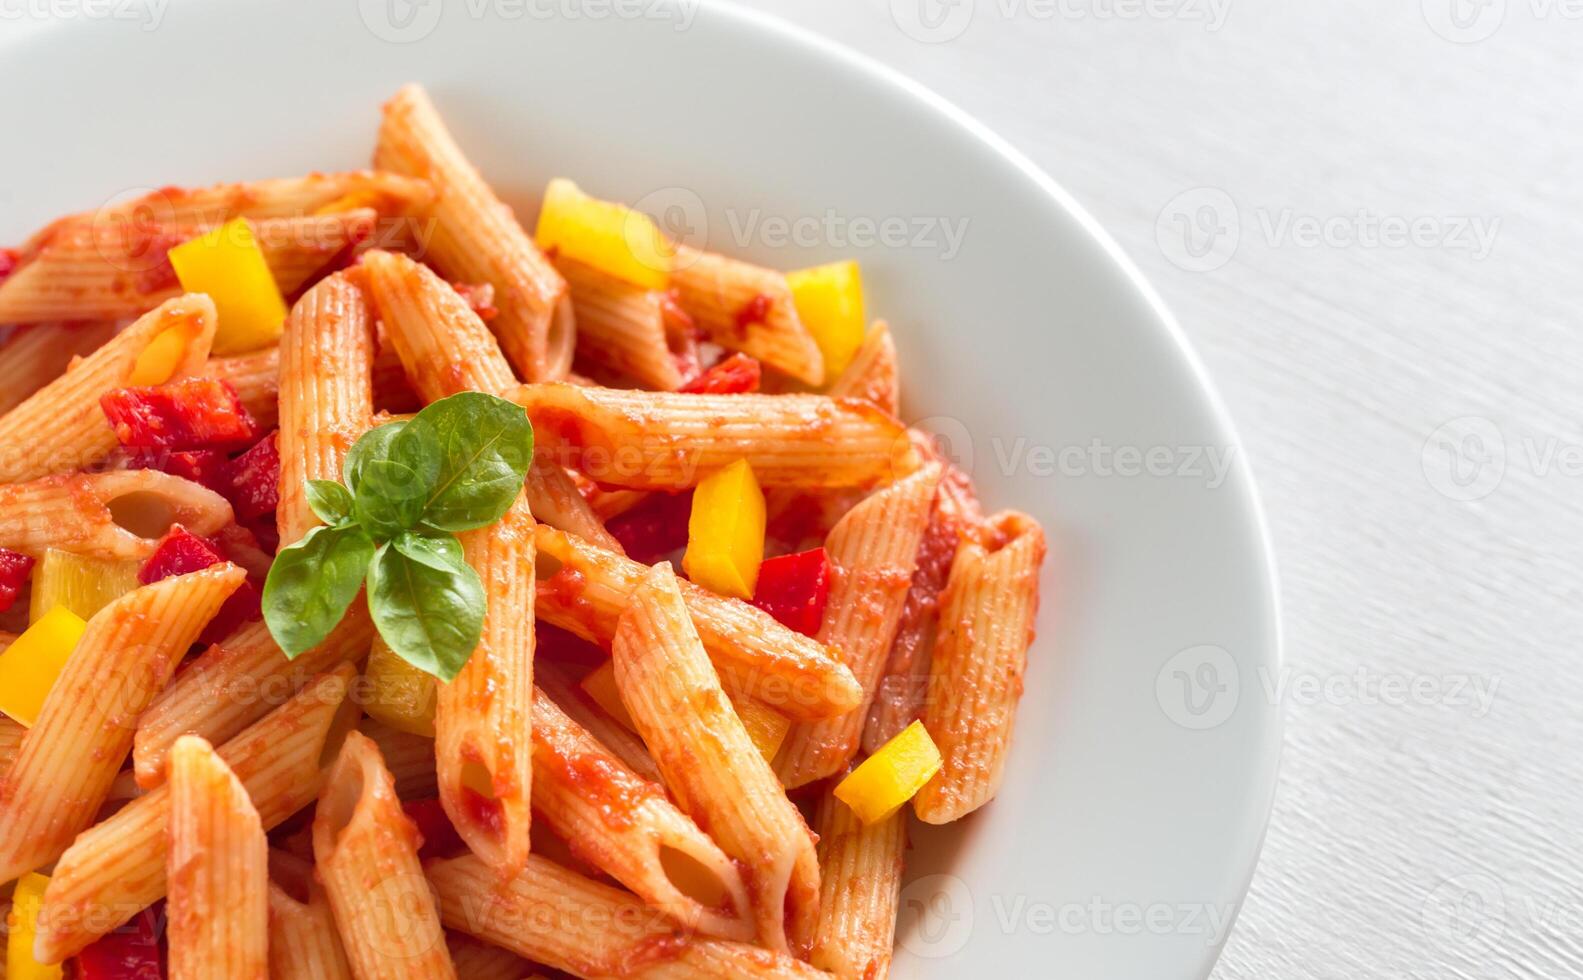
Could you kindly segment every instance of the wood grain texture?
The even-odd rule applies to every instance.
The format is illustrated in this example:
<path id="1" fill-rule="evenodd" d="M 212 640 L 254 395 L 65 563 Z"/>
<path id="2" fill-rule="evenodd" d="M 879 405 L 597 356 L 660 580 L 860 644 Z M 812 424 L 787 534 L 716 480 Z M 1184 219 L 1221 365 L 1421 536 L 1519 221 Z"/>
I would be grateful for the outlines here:
<path id="1" fill-rule="evenodd" d="M 1220 980 L 1352 978 L 1557 978 L 1583 976 L 1583 681 L 1575 638 L 1583 629 L 1583 468 L 1564 454 L 1583 443 L 1583 334 L 1574 328 L 1583 286 L 1577 271 L 1583 198 L 1575 109 L 1583 98 L 1583 24 L 1536 0 L 1508 0 L 1504 23 L 1486 40 L 1455 45 L 1430 28 L 1443 0 L 1164 4 L 1180 16 L 1106 17 L 1126 5 L 1084 0 L 1042 7 L 1088 14 L 1037 17 L 1035 3 L 977 0 L 965 32 L 947 43 L 922 44 L 896 28 L 889 0 L 748 1 L 895 66 L 980 118 L 1064 184 L 1118 240 L 1174 310 L 1215 379 L 1250 454 L 1277 546 L 1286 639 L 1286 743 L 1276 807 L 1252 891 L 1213 976 Z M 1490 494 L 1469 502 L 1448 497 L 1438 427 L 1469 415 L 1493 424 L 1505 449 L 1505 474 Z M 1178 196 L 1195 188 L 1218 189 L 1234 203 L 1242 229 L 1234 255 L 1210 272 L 1183 269 Z M 1356 229 L 1358 213 L 1423 220 L 1440 245 L 1303 244 L 1279 224 L 1284 214 Z M 1460 217 L 1499 225 L 1489 252 L 1443 240 Z M 1399 706 L 1365 703 L 1386 677 L 1430 693 Z M 1218 31 L 1189 14 L 1224 10 Z"/>

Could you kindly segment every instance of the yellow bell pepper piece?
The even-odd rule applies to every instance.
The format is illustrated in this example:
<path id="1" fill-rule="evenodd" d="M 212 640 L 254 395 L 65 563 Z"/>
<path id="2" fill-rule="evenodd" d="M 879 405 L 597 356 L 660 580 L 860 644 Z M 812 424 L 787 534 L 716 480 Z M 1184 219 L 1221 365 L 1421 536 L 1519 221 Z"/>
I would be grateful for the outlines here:
<path id="1" fill-rule="evenodd" d="M 738 716 L 753 742 L 766 761 L 773 760 L 789 730 L 790 720 L 762 703 L 749 698 L 735 696 L 728 693 Z"/>
<path id="2" fill-rule="evenodd" d="M 753 596 L 763 556 L 766 516 L 764 496 L 750 467 L 746 460 L 739 460 L 700 481 L 695 491 L 690 514 L 688 544 L 683 560 L 684 570 L 694 583 L 718 593 L 747 600 Z"/>
<path id="3" fill-rule="evenodd" d="M 606 713 L 630 731 L 636 732 L 637 728 L 620 695 L 614 672 L 613 661 L 607 661 L 602 665 L 590 673 L 581 681 L 581 687 Z"/>
<path id="4" fill-rule="evenodd" d="M 786 279 L 791 289 L 799 318 L 815 339 L 824 357 L 827 379 L 834 380 L 850 363 L 863 341 L 866 325 L 860 268 L 856 261 L 844 261 L 787 273 Z"/>
<path id="5" fill-rule="evenodd" d="M 64 606 L 56 606 L 43 615 L 0 654 L 0 711 L 28 728 L 34 724 L 45 699 L 86 628 L 86 622 Z"/>
<path id="6" fill-rule="evenodd" d="M 240 354 L 263 348 L 277 341 L 288 309 L 246 219 L 237 219 L 169 250 L 169 259 L 186 291 L 208 294 L 216 304 L 218 320 L 212 351 L 217 355 Z"/>
<path id="7" fill-rule="evenodd" d="M 559 254 L 594 267 L 623 280 L 647 289 L 664 289 L 668 283 L 674 249 L 649 216 L 622 205 L 597 199 L 583 193 L 571 180 L 556 178 L 548 184 L 535 233 L 535 242 L 544 250 L 556 249 Z"/>
<path id="8" fill-rule="evenodd" d="M 915 722 L 895 736 L 842 780 L 833 791 L 835 796 L 850 807 L 866 825 L 875 823 L 894 814 L 920 790 L 941 768 L 942 758 L 934 742 L 921 722 Z"/>
<path id="9" fill-rule="evenodd" d="M 45 889 L 50 881 L 49 877 L 36 873 L 28 873 L 17 880 L 8 917 L 8 936 L 5 980 L 60 980 L 63 976 L 63 967 L 59 965 L 44 965 L 37 963 L 33 956 L 38 917 Z"/>
<path id="10" fill-rule="evenodd" d="M 161 385 L 171 380 L 185 357 L 192 332 L 185 327 L 172 327 L 157 334 L 139 354 L 127 379 L 128 385 L 136 387 L 145 387 Z"/>
<path id="11" fill-rule="evenodd" d="M 398 730 L 431 738 L 435 736 L 434 722 L 437 691 L 435 678 L 401 658 L 377 635 L 371 649 L 364 675 L 368 688 L 368 701 L 363 707 L 368 715 Z"/>
<path id="12" fill-rule="evenodd" d="M 30 621 L 36 623 L 57 606 L 62 606 L 86 621 L 114 600 L 138 587 L 139 562 L 98 559 L 49 548 L 33 571 L 30 613 Z"/>

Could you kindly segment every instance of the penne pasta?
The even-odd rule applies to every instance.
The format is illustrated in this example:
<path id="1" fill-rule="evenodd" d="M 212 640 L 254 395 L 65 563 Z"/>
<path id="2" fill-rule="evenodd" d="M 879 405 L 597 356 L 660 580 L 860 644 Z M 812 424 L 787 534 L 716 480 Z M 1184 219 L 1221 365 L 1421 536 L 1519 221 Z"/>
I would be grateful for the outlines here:
<path id="1" fill-rule="evenodd" d="M 8 881 L 57 859 L 78 833 L 88 827 L 107 798 L 132 741 L 135 720 L 165 684 L 201 630 L 246 576 L 238 566 L 224 564 L 138 588 L 107 606 L 93 617 L 47 695 L 0 788 L 0 881 Z"/>
<path id="2" fill-rule="evenodd" d="M 180 295 L 182 286 L 167 256 L 169 250 L 218 226 L 190 223 L 142 223 L 127 225 L 106 219 L 58 227 L 14 273 L 0 283 L 0 322 L 31 323 L 67 319 L 109 319 L 138 316 Z M 339 213 L 249 220 L 253 236 L 282 295 L 292 295 L 338 254 L 373 234 L 378 216 L 372 209 L 361 208 Z"/>
<path id="3" fill-rule="evenodd" d="M 216 324 L 216 311 L 209 297 L 197 293 L 168 301 L 142 317 L 60 376 L 0 417 L 0 483 L 15 483 L 94 466 L 109 456 L 119 443 L 100 406 L 101 396 L 114 389 L 128 386 L 138 374 L 150 369 L 145 352 L 158 337 L 162 345 L 174 342 L 179 352 L 161 378 L 144 380 L 150 384 L 196 373 L 208 355 Z"/>
<path id="4" fill-rule="evenodd" d="M 825 364 L 818 344 L 799 319 L 791 291 L 784 274 L 721 255 L 678 244 L 670 280 L 682 307 L 710 340 L 722 346 L 741 351 L 778 370 L 811 386 L 821 386 L 825 380 Z"/>
<path id="5" fill-rule="evenodd" d="M 202 376 L 227 381 L 234 389 L 261 432 L 276 427 L 279 421 L 280 367 L 280 347 L 268 347 L 251 353 L 222 357 L 211 357 L 201 370 Z"/>
<path id="6" fill-rule="evenodd" d="M 829 601 L 819 633 L 819 641 L 842 651 L 864 694 L 857 709 L 840 716 L 791 727 L 774 762 L 777 774 L 789 789 L 838 773 L 857 752 L 868 708 L 880 680 L 916 566 L 916 559 L 940 476 L 940 467 L 931 466 L 867 498 L 846 514 L 830 532 L 825 546 L 832 567 Z"/>
<path id="7" fill-rule="evenodd" d="M 786 955 L 741 943 L 695 937 L 677 930 L 672 921 L 621 890 L 594 881 L 534 855 L 522 875 L 502 883 L 478 857 L 468 856 L 432 863 L 427 869 L 446 925 L 512 951 L 528 959 L 585 978 L 622 977 L 631 980 L 742 980 L 746 978 L 824 979 L 825 974 Z"/>
<path id="8" fill-rule="evenodd" d="M 370 717 L 365 717 L 359 724 L 359 730 L 375 742 L 395 783 L 397 795 L 403 800 L 435 799 L 439 791 L 435 739 L 402 731 Z"/>
<path id="9" fill-rule="evenodd" d="M 417 831 L 402 811 L 390 776 L 373 741 L 356 731 L 349 733 L 324 781 L 313 823 L 313 846 L 318 874 L 323 883 L 353 973 L 362 980 L 408 977 L 430 980 L 455 977 L 433 899 L 417 859 Z"/>
<path id="10" fill-rule="evenodd" d="M 501 393 L 525 407 L 535 426 L 537 445 L 557 463 L 577 469 L 602 484 L 649 490 L 688 489 L 712 471 L 745 459 L 762 485 L 813 487 L 871 486 L 915 469 L 915 454 L 898 422 L 866 402 L 834 399 L 819 395 L 703 394 L 628 391 L 561 384 L 529 384 Z"/>
<path id="11" fill-rule="evenodd" d="M 804 954 L 813 942 L 818 915 L 819 876 L 813 840 L 800 814 L 787 798 L 731 706 L 693 626 L 669 562 L 654 566 L 632 595 L 611 645 L 620 694 L 681 808 L 705 825 L 726 853 L 746 864 L 760 942 L 774 950 Z"/>
<path id="12" fill-rule="evenodd" d="M 348 199 L 384 214 L 411 212 L 432 200 L 432 190 L 424 181 L 389 173 L 365 170 L 328 174 L 314 173 L 298 177 L 269 179 L 196 188 L 167 187 L 87 213 L 74 215 L 58 220 L 33 237 L 23 248 L 23 258 L 29 257 L 67 228 L 98 222 L 129 229 L 153 223 L 219 225 L 241 216 L 256 220 L 307 216 Z"/>
<path id="13" fill-rule="evenodd" d="M 405 256 L 376 250 L 368 253 L 363 259 L 369 290 L 391 342 L 415 390 L 425 403 L 465 390 L 502 391 L 514 385 L 515 377 L 494 336 L 460 294 L 426 267 Z"/>
<path id="14" fill-rule="evenodd" d="M 878 321 L 865 336 L 862 344 L 846 368 L 829 387 L 828 394 L 832 397 L 849 397 L 867 401 L 892 416 L 898 416 L 900 411 L 900 395 L 896 346 L 885 321 Z"/>
<path id="15" fill-rule="evenodd" d="M 578 536 L 594 546 L 619 554 L 625 554 L 622 546 L 607 530 L 565 469 L 547 459 L 536 454 L 527 476 L 526 487 L 529 503 L 537 519 L 550 526 Z"/>
<path id="16" fill-rule="evenodd" d="M 468 848 L 509 877 L 521 869 L 530 850 L 530 795 L 532 765 L 535 556 L 534 521 L 523 494 L 499 523 L 461 535 L 465 558 L 485 583 L 487 606 L 480 643 L 455 679 L 438 685 L 435 719 L 435 746 L 440 801 Z"/>
<path id="17" fill-rule="evenodd" d="M 417 85 L 407 85 L 385 106 L 375 157 L 378 167 L 427 179 L 436 192 L 434 203 L 423 213 L 432 220 L 425 256 L 451 281 L 487 283 L 494 287 L 499 314 L 490 325 L 512 365 L 528 380 L 551 380 L 564 377 L 571 364 L 575 338 L 572 302 L 565 282 L 456 145 L 426 93 Z"/>
<path id="18" fill-rule="evenodd" d="M 720 937 L 750 941 L 757 931 L 741 873 L 729 857 L 666 797 L 663 787 L 632 772 L 608 749 L 564 713 L 548 695 L 539 690 L 534 700 L 534 805 L 543 820 L 570 845 L 577 858 L 615 878 L 654 908 L 661 910 L 688 929 Z"/>
<path id="19" fill-rule="evenodd" d="M 51 548 L 87 557 L 111 560 L 146 559 L 172 525 L 179 524 L 196 535 L 215 534 L 234 520 L 230 504 L 215 492 L 184 479 L 153 470 L 122 470 L 101 473 L 51 476 L 24 483 L 0 484 L 0 547 L 39 557 Z"/>
<path id="20" fill-rule="evenodd" d="M 697 368 L 698 355 L 691 322 L 667 293 L 635 286 L 600 269 L 560 255 L 553 260 L 569 286 L 577 322 L 577 356 L 602 369 L 632 380 L 644 388 L 669 391 L 679 389 Z"/>
<path id="21" fill-rule="evenodd" d="M 532 974 L 532 965 L 515 953 L 498 946 L 490 944 L 458 932 L 448 932 L 446 937 L 448 949 L 458 977 L 468 980 L 522 980 Z"/>
<path id="22" fill-rule="evenodd" d="M 990 519 L 989 543 L 968 539 L 959 546 L 940 604 L 939 631 L 934 651 L 930 691 L 922 720 L 943 756 L 943 767 L 913 800 L 916 814 L 925 823 L 938 824 L 957 820 L 991 800 L 999 788 L 1018 704 L 1039 597 L 1038 573 L 1046 552 L 1045 536 L 1037 523 L 1023 514 L 1004 512 Z"/>
<path id="23" fill-rule="evenodd" d="M 821 876 L 821 897 L 818 936 L 810 958 L 813 965 L 829 971 L 842 980 L 886 980 L 889 974 L 901 892 L 904 855 L 907 846 L 906 815 L 902 810 L 868 826 L 826 788 L 820 795 L 815 818 Z"/>
<path id="24" fill-rule="evenodd" d="M 276 518 L 282 546 L 294 544 L 321 522 L 305 499 L 308 480 L 341 481 L 344 458 L 356 439 L 368 429 L 373 412 L 372 367 L 374 358 L 372 313 L 362 292 L 346 274 L 334 274 L 313 287 L 295 305 L 285 320 L 278 350 L 280 479 Z"/>
<path id="25" fill-rule="evenodd" d="M 45 900 L 35 954 L 41 962 L 56 963 L 78 952 L 94 940 L 121 925 L 166 894 L 167 829 L 171 813 L 169 787 L 162 786 L 143 795 L 112 816 L 80 834 L 58 861 Z M 315 679 L 295 697 L 218 749 L 220 756 L 246 788 L 266 832 L 310 803 L 319 792 L 323 756 L 334 748 L 328 741 L 355 671 L 348 666 Z"/>
<path id="26" fill-rule="evenodd" d="M 929 680 L 929 671 L 938 618 L 939 600 L 960 541 L 983 522 L 964 475 L 954 467 L 946 465 L 936 494 L 929 522 L 919 547 L 917 565 L 887 659 L 884 675 L 877 685 L 863 733 L 863 749 L 871 755 L 910 725 L 921 717 Z"/>
<path id="27" fill-rule="evenodd" d="M 213 743 L 224 742 L 296 695 L 318 675 L 362 658 L 367 653 L 373 631 L 364 604 L 355 602 L 345 618 L 324 643 L 293 660 L 287 660 L 262 621 L 249 622 L 189 662 L 139 720 L 133 748 L 134 768 L 140 785 L 148 789 L 163 782 L 166 755 L 178 736 L 197 733 Z"/>
<path id="28" fill-rule="evenodd" d="M 756 607 L 683 582 L 680 587 L 688 610 L 707 651 L 729 687 L 793 718 L 816 719 L 850 711 L 862 703 L 863 692 L 838 652 L 784 626 Z M 540 558 L 536 610 L 541 619 L 607 648 L 615 635 L 618 619 L 647 572 L 646 566 L 595 547 L 575 537 L 540 525 L 536 533 Z"/>
<path id="29" fill-rule="evenodd" d="M 313 878 L 312 866 L 278 850 L 270 853 L 271 874 L 284 861 L 302 867 L 289 884 L 271 880 L 268 889 L 268 948 L 269 976 L 274 980 L 352 980 L 352 974 L 335 927 L 333 916 L 322 888 Z"/>
<path id="30" fill-rule="evenodd" d="M 542 691 L 556 708 L 589 734 L 600 746 L 617 756 L 626 767 L 646 781 L 658 784 L 662 782 L 662 776 L 642 740 L 594 701 L 570 675 L 564 666 L 541 660 L 535 666 L 536 690 Z"/>
<path id="31" fill-rule="evenodd" d="M 24 735 L 27 730 L 24 726 L 8 717 L 0 716 L 0 774 L 9 771 L 19 749 Z M 14 637 L 9 634 L 0 634 L 0 652 L 7 648 Z"/>
<path id="32" fill-rule="evenodd" d="M 112 338 L 120 325 L 111 319 L 98 321 L 41 323 L 16 328 L 0 345 L 0 375 L 6 382 L 0 389 L 0 417 L 41 388 L 60 377 L 75 358 L 87 356 Z"/>
<path id="33" fill-rule="evenodd" d="M 269 920 L 267 845 L 259 817 L 240 781 L 206 741 L 195 736 L 183 736 L 172 749 L 169 766 L 170 828 L 166 870 L 169 924 L 167 932 L 170 980 L 267 980 Z"/>

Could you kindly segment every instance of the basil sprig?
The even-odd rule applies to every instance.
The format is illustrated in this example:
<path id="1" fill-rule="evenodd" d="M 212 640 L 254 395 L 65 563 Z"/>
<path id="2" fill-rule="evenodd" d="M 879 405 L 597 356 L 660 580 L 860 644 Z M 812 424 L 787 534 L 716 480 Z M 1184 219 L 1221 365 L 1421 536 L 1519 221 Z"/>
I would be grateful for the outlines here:
<path id="1" fill-rule="evenodd" d="M 325 524 L 281 551 L 270 570 L 263 592 L 264 619 L 276 641 L 291 659 L 322 643 L 343 617 L 367 579 L 367 603 L 376 628 L 392 650 L 413 665 L 447 682 L 455 677 L 478 644 L 487 605 L 482 583 L 467 562 L 455 533 L 496 523 L 520 494 L 533 452 L 533 429 L 522 408 L 492 395 L 467 391 L 432 403 L 411 419 L 371 429 L 348 451 L 343 482 L 308 480 L 305 498 Z"/>

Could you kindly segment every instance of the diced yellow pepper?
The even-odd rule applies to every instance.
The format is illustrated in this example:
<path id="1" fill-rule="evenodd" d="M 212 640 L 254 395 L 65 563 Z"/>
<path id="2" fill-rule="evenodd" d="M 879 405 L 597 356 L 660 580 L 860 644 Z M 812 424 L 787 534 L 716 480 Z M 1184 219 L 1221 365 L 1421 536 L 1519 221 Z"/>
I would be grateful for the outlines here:
<path id="1" fill-rule="evenodd" d="M 620 695 L 614 672 L 613 661 L 607 661 L 585 677 L 581 683 L 583 690 L 608 714 L 627 729 L 636 732 L 637 728 Z"/>
<path id="2" fill-rule="evenodd" d="M 863 341 L 866 326 L 860 266 L 854 261 L 844 261 L 787 273 L 786 279 L 793 293 L 794 303 L 800 320 L 813 336 L 823 354 L 827 379 L 833 381 L 850 363 Z"/>
<path id="3" fill-rule="evenodd" d="M 33 570 L 30 612 L 30 621 L 36 623 L 57 606 L 62 606 L 86 621 L 114 600 L 138 587 L 139 562 L 93 558 L 49 548 Z"/>
<path id="4" fill-rule="evenodd" d="M 730 696 L 739 718 L 757 748 L 766 761 L 772 761 L 789 730 L 790 720 L 762 703 L 751 698 Z"/>
<path id="5" fill-rule="evenodd" d="M 42 965 L 35 960 L 33 954 L 39 912 L 43 902 L 43 894 L 50 881 L 49 877 L 36 873 L 28 873 L 17 880 L 8 917 L 8 936 L 5 980 L 60 980 L 63 976 L 63 967 L 59 965 Z"/>
<path id="6" fill-rule="evenodd" d="M 161 385 L 171 380 L 185 357 L 192 335 L 189 329 L 177 326 L 164 330 L 155 336 L 137 357 L 127 380 L 129 386 L 144 387 Z"/>
<path id="7" fill-rule="evenodd" d="M 368 701 L 363 707 L 368 715 L 402 731 L 431 738 L 435 736 L 434 724 L 437 689 L 434 677 L 409 663 L 389 648 L 377 635 L 371 649 L 364 674 L 368 687 Z"/>
<path id="8" fill-rule="evenodd" d="M 56 606 L 43 615 L 0 654 L 0 711 L 28 728 L 34 724 L 45 699 L 86 628 L 86 622 L 64 606 Z"/>
<path id="9" fill-rule="evenodd" d="M 262 348 L 278 340 L 287 311 L 284 300 L 246 219 L 237 219 L 169 250 L 169 258 L 185 291 L 210 295 L 219 314 L 212 352 L 217 355 L 241 354 Z"/>
<path id="10" fill-rule="evenodd" d="M 541 249 L 554 249 L 564 256 L 597 268 L 611 275 L 646 289 L 664 289 L 668 283 L 674 249 L 649 216 L 623 205 L 594 198 L 584 193 L 570 180 L 558 177 L 548 184 L 535 233 L 535 240 Z"/>
<path id="11" fill-rule="evenodd" d="M 865 824 L 873 824 L 894 814 L 920 790 L 941 768 L 942 758 L 934 742 L 921 722 L 915 722 L 895 736 L 842 780 L 833 791 L 835 796 L 850 807 Z"/>
<path id="12" fill-rule="evenodd" d="M 683 560 L 684 570 L 694 583 L 724 595 L 749 600 L 753 596 L 763 555 L 766 520 L 765 500 L 755 476 L 746 460 L 739 460 L 700 481 L 695 490 L 690 514 L 688 544 Z"/>

